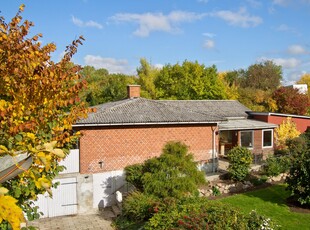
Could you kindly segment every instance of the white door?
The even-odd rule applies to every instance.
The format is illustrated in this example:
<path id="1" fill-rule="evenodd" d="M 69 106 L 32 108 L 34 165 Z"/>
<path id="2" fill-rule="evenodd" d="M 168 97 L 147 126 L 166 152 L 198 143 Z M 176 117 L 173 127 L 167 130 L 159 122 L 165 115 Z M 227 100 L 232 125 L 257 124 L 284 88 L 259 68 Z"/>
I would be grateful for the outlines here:
<path id="1" fill-rule="evenodd" d="M 77 178 L 65 178 L 61 179 L 57 179 L 52 182 L 60 182 L 56 189 L 52 188 L 53 198 L 50 198 L 48 194 L 40 195 L 38 199 L 35 203 L 35 205 L 39 206 L 39 212 L 43 212 L 43 217 L 52 217 L 70 215 L 77 214 Z"/>

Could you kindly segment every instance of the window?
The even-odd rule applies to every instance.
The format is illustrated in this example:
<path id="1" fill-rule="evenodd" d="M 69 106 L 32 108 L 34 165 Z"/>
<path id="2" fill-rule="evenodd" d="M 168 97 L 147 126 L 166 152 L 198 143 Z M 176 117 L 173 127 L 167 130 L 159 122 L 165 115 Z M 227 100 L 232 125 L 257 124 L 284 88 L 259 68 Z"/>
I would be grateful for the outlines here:
<path id="1" fill-rule="evenodd" d="M 222 143 L 227 143 L 232 144 L 232 131 L 221 131 L 220 134 L 220 139 Z"/>
<path id="2" fill-rule="evenodd" d="M 253 148 L 253 131 L 241 131 L 241 146 L 244 147 L 249 148 Z"/>
<path id="3" fill-rule="evenodd" d="M 263 130 L 263 147 L 272 147 L 273 145 L 273 130 Z"/>

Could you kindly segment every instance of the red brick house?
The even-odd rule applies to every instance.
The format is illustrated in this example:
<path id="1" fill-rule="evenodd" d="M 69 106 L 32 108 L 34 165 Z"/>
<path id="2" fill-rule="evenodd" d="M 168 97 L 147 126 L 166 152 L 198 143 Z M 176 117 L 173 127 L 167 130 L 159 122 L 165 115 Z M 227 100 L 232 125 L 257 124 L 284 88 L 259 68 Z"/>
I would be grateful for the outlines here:
<path id="1" fill-rule="evenodd" d="M 140 98 L 140 86 L 128 86 L 129 95 L 127 99 L 115 102 L 111 102 L 96 106 L 97 112 L 89 114 L 88 118 L 79 121 L 74 127 L 82 132 L 82 136 L 80 140 L 80 173 L 95 173 L 122 169 L 129 164 L 140 163 L 149 158 L 159 155 L 164 145 L 169 141 L 181 141 L 188 145 L 196 160 L 203 163 L 217 157 L 218 153 L 223 154 L 232 147 L 240 145 L 250 148 L 254 154 L 273 151 L 273 129 L 275 125 L 247 118 L 248 109 L 237 101 L 230 100 L 152 100 Z"/>
<path id="2" fill-rule="evenodd" d="M 79 142 L 79 149 L 73 150 L 65 164 L 70 170 L 62 174 L 62 180 L 71 178 L 70 182 L 64 181 L 63 186 L 69 183 L 75 183 L 71 193 L 76 193 L 76 200 L 69 202 L 76 205 L 76 213 L 89 212 L 113 203 L 116 191 L 124 189 L 125 179 L 123 170 L 127 165 L 141 163 L 147 159 L 160 155 L 163 147 L 168 141 L 180 141 L 188 145 L 201 170 L 212 172 L 216 170 L 218 156 L 226 154 L 228 150 L 237 145 L 244 146 L 250 149 L 255 155 L 273 153 L 273 130 L 277 125 L 248 118 L 249 109 L 234 100 L 153 100 L 140 98 L 140 86 L 128 86 L 128 98 L 120 101 L 106 103 L 96 106 L 96 112 L 89 114 L 88 118 L 80 120 L 74 125 L 74 129 L 81 131 L 82 135 Z M 69 204 L 59 204 L 59 207 L 68 207 Z"/>
<path id="3" fill-rule="evenodd" d="M 310 128 L 310 118 L 309 116 L 305 116 L 289 114 L 275 113 L 255 112 L 249 112 L 249 116 L 253 119 L 258 120 L 265 122 L 271 123 L 279 125 L 289 117 L 291 118 L 294 123 L 295 121 L 296 127 L 300 132 L 301 133 L 305 132 L 308 129 L 306 128 Z"/>

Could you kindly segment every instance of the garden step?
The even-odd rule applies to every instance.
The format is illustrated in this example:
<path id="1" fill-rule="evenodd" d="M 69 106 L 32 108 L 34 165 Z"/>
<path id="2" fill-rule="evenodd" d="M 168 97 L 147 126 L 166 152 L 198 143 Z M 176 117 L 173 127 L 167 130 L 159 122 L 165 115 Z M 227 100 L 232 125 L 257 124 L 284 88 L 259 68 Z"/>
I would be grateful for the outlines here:
<path id="1" fill-rule="evenodd" d="M 117 217 L 111 207 L 106 207 L 102 210 L 102 214 L 104 218 L 104 219 L 111 220 L 115 219 Z"/>
<path id="2" fill-rule="evenodd" d="M 121 210 L 119 206 L 118 205 L 114 205 L 110 208 L 112 208 L 112 210 L 116 217 L 120 215 L 121 214 Z"/>

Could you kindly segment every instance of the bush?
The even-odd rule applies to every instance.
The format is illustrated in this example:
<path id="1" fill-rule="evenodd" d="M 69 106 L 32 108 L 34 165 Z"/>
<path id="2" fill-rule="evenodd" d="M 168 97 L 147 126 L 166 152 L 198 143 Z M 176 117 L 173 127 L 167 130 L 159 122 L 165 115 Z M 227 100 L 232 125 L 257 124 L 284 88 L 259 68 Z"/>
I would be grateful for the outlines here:
<path id="1" fill-rule="evenodd" d="M 284 156 L 286 155 L 282 156 L 270 156 L 267 158 L 263 167 L 263 173 L 267 175 L 268 176 L 277 176 L 282 173 L 288 172 L 290 168 L 291 160 L 292 159 L 288 156 Z"/>
<path id="2" fill-rule="evenodd" d="M 170 142 L 165 145 L 163 152 L 159 157 L 152 158 L 146 161 L 141 165 L 135 165 L 126 167 L 126 180 L 134 185 L 142 192 L 154 195 L 161 198 L 170 197 L 175 197 L 180 198 L 186 195 L 198 195 L 198 186 L 202 185 L 206 183 L 204 172 L 198 170 L 196 163 L 194 162 L 192 154 L 188 154 L 188 148 L 186 145 L 179 142 Z"/>
<path id="3" fill-rule="evenodd" d="M 202 197 L 198 197 L 196 198 L 189 198 L 181 200 L 179 204 L 172 209 L 157 213 L 148 221 L 144 227 L 145 230 L 168 229 L 216 229 L 220 230 L 225 229 L 249 229 L 253 230 L 260 229 L 272 229 L 262 227 L 273 227 L 275 226 L 271 220 L 263 217 L 254 212 L 249 215 L 246 215 L 240 212 L 237 209 L 222 203 L 211 201 Z"/>
<path id="4" fill-rule="evenodd" d="M 274 154 L 275 156 L 279 156 L 288 155 L 289 154 L 289 150 L 287 149 L 275 149 Z"/>
<path id="5" fill-rule="evenodd" d="M 268 181 L 268 177 L 265 175 L 260 176 L 262 177 L 252 177 L 250 180 L 250 181 L 254 186 L 258 186 L 263 184 L 266 183 L 267 179 Z"/>
<path id="6" fill-rule="evenodd" d="M 250 168 L 253 158 L 251 151 L 244 147 L 234 147 L 233 149 L 228 152 L 227 156 L 229 161 L 228 172 L 230 173 L 231 179 L 235 180 L 236 181 L 243 181 L 249 173 L 250 172 Z"/>
<path id="7" fill-rule="evenodd" d="M 310 178 L 310 151 L 309 149 L 305 151 L 296 156 L 292 163 L 290 170 L 289 175 L 286 179 L 286 181 L 288 185 L 287 189 L 290 191 L 292 197 L 296 200 L 301 204 L 304 205 L 302 204 L 310 205 L 310 188 L 309 184 Z"/>
<path id="8" fill-rule="evenodd" d="M 141 164 L 133 164 L 135 165 L 130 165 L 126 167 L 125 168 L 126 181 L 135 186 L 135 188 L 139 190 L 139 191 L 143 191 L 142 177 L 143 173 L 143 165 Z"/>
<path id="9" fill-rule="evenodd" d="M 292 139 L 288 139 L 286 142 L 286 144 L 288 148 L 289 154 L 294 155 L 294 154 L 298 154 L 304 151 L 307 147 L 307 143 L 306 136 L 302 135 L 299 135 L 301 136 Z"/>
<path id="10" fill-rule="evenodd" d="M 138 191 L 132 193 L 124 200 L 123 207 L 123 215 L 127 217 L 131 220 L 138 221 L 148 220 L 153 214 L 153 213 L 157 211 L 153 209 L 155 205 L 159 200 L 155 197 L 151 195 L 142 193 Z"/>

